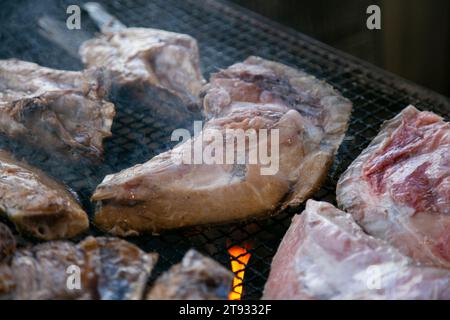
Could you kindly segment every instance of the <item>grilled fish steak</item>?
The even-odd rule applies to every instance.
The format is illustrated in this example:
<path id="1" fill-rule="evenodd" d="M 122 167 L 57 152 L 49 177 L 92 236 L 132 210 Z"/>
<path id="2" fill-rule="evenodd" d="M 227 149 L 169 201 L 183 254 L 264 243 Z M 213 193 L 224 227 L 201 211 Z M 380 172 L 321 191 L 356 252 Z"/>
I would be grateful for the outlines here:
<path id="1" fill-rule="evenodd" d="M 93 299 L 116 300 L 141 299 L 145 288 L 148 277 L 157 260 L 157 255 L 145 253 L 131 243 L 115 238 L 99 238 L 89 237 L 77 245 L 70 242 L 57 241 L 44 243 L 28 248 L 17 250 L 9 267 L 13 274 L 14 286 L 9 293 L 9 298 L 21 300 L 38 299 Z M 69 283 L 76 286 L 76 281 L 70 282 L 69 276 L 77 271 L 72 267 L 78 267 L 81 278 L 80 289 L 70 289 Z M 0 279 L 5 276 L 0 271 Z"/>
<path id="2" fill-rule="evenodd" d="M 416 260 L 427 264 L 449 268 L 450 264 L 450 124 L 445 122 L 442 118 L 430 112 L 419 112 L 416 108 L 409 106 L 393 119 L 386 122 L 378 135 L 352 164 L 342 176 L 337 187 L 337 199 L 340 207 L 352 214 L 365 231 L 374 236 L 385 240 Z"/>
<path id="3" fill-rule="evenodd" d="M 421 266 L 384 241 L 367 235 L 357 224 L 350 214 L 340 211 L 330 204 L 309 200 L 303 213 L 294 217 L 290 227 L 283 239 L 273 260 L 269 277 L 264 290 L 263 299 L 450 299 L 450 271 L 444 268 L 440 268 Z"/>
<path id="4" fill-rule="evenodd" d="M 89 225 L 88 217 L 72 194 L 63 186 L 38 169 L 17 161 L 9 153 L 0 150 L 0 212 L 10 219 L 16 226 L 19 231 L 39 239 L 46 240 L 74 237 L 87 229 Z"/>
<path id="5" fill-rule="evenodd" d="M 70 159 L 78 159 L 84 157 L 99 159 L 102 155 L 103 149 L 102 142 L 105 137 L 109 137 L 113 118 L 115 113 L 114 105 L 102 99 L 106 89 L 103 85 L 102 72 L 92 70 L 81 72 L 57 70 L 43 67 L 33 63 L 11 59 L 12 60 L 0 60 L 0 132 L 7 136 L 20 141 L 24 141 L 43 149 L 50 153 L 56 152 Z"/>
<path id="6" fill-rule="evenodd" d="M 198 108 L 199 100 L 199 93 L 204 83 L 200 69 L 199 52 L 196 40 L 190 36 L 156 29 L 138 28 L 125 28 L 120 30 L 103 32 L 96 37 L 83 43 L 79 51 L 84 64 L 88 67 L 100 67 L 108 70 L 112 87 L 118 91 L 114 94 L 130 96 L 131 101 L 142 101 L 166 93 L 165 100 L 172 96 L 177 97 L 185 106 Z M 172 110 L 164 110 L 168 113 Z"/>
<path id="7" fill-rule="evenodd" d="M 212 75 L 210 84 L 204 88 L 203 103 L 208 120 L 203 129 L 203 133 L 167 152 L 161 154 L 147 162 L 108 176 L 97 188 L 92 197 L 97 203 L 95 222 L 102 230 L 123 236 L 203 224 L 215 224 L 268 216 L 286 207 L 300 204 L 319 187 L 345 134 L 352 105 L 329 85 L 309 75 L 281 64 L 255 57 Z M 273 129 L 279 130 L 279 156 L 273 160 L 279 163 L 279 170 L 273 174 L 262 174 L 262 170 L 268 167 L 259 160 L 255 165 L 249 162 L 239 163 L 236 155 L 231 163 L 225 161 L 208 164 L 187 164 L 179 160 L 195 152 L 194 147 L 200 138 L 205 150 L 214 143 L 208 137 L 217 131 L 237 149 L 238 140 L 226 134 L 228 129 L 254 130 L 259 137 L 256 146 L 245 143 L 247 156 L 256 150 L 271 149 L 271 140 L 261 138 L 260 129 L 266 129 L 269 137 Z"/>
<path id="8" fill-rule="evenodd" d="M 233 274 L 218 263 L 210 258 L 204 256 L 194 250 L 189 250 L 179 264 L 173 266 L 166 272 L 158 278 L 148 293 L 147 298 L 149 300 L 223 300 L 227 299 L 232 286 Z"/>

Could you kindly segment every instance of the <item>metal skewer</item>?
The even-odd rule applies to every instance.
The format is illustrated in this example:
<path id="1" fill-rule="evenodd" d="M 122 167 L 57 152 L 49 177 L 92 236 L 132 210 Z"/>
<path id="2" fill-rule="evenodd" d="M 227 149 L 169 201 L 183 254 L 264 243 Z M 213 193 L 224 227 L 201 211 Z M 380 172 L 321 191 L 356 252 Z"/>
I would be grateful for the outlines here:
<path id="1" fill-rule="evenodd" d="M 126 25 L 109 13 L 99 3 L 93 2 L 88 2 L 82 5 L 83 9 L 88 13 L 90 17 L 102 32 L 113 32 L 122 30 L 126 28 Z"/>

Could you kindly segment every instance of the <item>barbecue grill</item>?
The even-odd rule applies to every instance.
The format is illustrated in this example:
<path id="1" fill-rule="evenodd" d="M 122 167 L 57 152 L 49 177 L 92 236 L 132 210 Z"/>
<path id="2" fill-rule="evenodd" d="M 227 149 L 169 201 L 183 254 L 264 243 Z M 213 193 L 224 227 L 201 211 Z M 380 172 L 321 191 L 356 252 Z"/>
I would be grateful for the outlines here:
<path id="1" fill-rule="evenodd" d="M 200 46 L 202 69 L 207 80 L 210 73 L 226 67 L 251 55 L 257 55 L 296 67 L 330 83 L 355 104 L 348 132 L 324 185 L 312 198 L 319 200 L 335 203 L 335 186 L 340 175 L 368 144 L 378 131 L 383 121 L 391 118 L 409 104 L 414 104 L 420 109 L 434 111 L 448 120 L 450 116 L 450 100 L 329 47 L 304 35 L 281 26 L 235 5 L 211 0 L 142 0 L 136 1 L 117 0 L 103 2 L 104 7 L 128 26 L 149 27 L 190 34 L 198 40 Z M 106 141 L 104 162 L 99 164 L 79 163 L 68 165 L 50 158 L 45 154 L 0 138 L 0 147 L 11 150 L 18 156 L 43 169 L 77 192 L 84 207 L 92 215 L 94 208 L 89 199 L 96 186 L 106 175 L 145 161 L 172 146 L 170 135 L 175 128 L 186 127 L 186 123 L 174 123 L 169 119 L 151 117 L 145 108 L 127 101 L 118 101 L 117 114 L 112 130 L 114 136 Z M 246 247 L 251 256 L 246 269 L 243 285 L 245 299 L 257 299 L 261 297 L 263 288 L 269 273 L 271 260 L 290 222 L 292 215 L 303 211 L 303 206 L 266 220 L 244 222 L 221 226 L 192 228 L 167 232 L 157 236 L 146 236 L 128 239 L 147 251 L 157 251 L 160 255 L 160 260 L 150 281 L 179 261 L 189 248 L 194 248 L 212 257 L 229 268 L 230 260 L 228 249 L 236 245 Z M 63 22 L 67 18 L 66 9 L 68 5 L 80 3 L 73 0 L 46 0 L 40 2 L 38 7 L 34 1 L 16 1 L 2 4 L 0 14 L 0 58 L 16 58 L 35 62 L 48 67 L 71 70 L 81 70 L 83 66 L 76 56 L 67 54 L 62 48 L 37 33 L 37 19 L 45 14 Z M 92 35 L 98 30 L 84 14 L 81 21 L 82 31 L 74 30 L 74 35 L 83 32 Z M 102 234 L 97 230 L 91 228 L 94 235 Z"/>

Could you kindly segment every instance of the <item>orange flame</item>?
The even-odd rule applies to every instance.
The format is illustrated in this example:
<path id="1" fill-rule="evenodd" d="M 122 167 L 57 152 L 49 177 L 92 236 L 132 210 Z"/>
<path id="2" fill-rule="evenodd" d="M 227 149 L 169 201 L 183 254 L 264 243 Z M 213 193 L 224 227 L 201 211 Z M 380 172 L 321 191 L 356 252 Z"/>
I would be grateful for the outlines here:
<path id="1" fill-rule="evenodd" d="M 244 277 L 245 269 L 251 256 L 251 255 L 246 249 L 239 246 L 234 246 L 228 250 L 228 251 L 231 256 L 231 268 L 235 276 L 233 280 L 233 285 L 232 290 L 229 295 L 229 300 L 240 300 L 242 295 L 243 289 L 243 281 Z"/>

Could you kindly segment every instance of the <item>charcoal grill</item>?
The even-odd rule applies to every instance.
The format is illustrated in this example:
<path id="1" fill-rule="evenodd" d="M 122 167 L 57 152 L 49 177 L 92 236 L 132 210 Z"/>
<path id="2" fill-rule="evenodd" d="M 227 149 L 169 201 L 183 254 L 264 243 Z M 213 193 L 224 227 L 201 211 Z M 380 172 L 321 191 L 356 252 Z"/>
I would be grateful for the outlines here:
<path id="1" fill-rule="evenodd" d="M 207 79 L 210 73 L 255 54 L 299 68 L 329 82 L 354 103 L 354 109 L 348 132 L 324 185 L 312 198 L 335 203 L 335 185 L 339 176 L 376 134 L 382 122 L 392 117 L 409 104 L 414 104 L 420 109 L 433 111 L 449 119 L 450 113 L 450 100 L 336 50 L 308 37 L 234 5 L 210 0 L 168 0 L 138 1 L 116 0 L 104 2 L 104 7 L 128 26 L 150 27 L 190 34 L 198 40 L 201 52 L 202 68 Z M 13 150 L 16 155 L 42 168 L 77 192 L 83 205 L 92 216 L 93 208 L 89 198 L 95 187 L 105 175 L 145 161 L 170 147 L 170 135 L 173 129 L 183 126 L 168 119 L 154 119 L 145 109 L 125 101 L 116 103 L 118 113 L 113 126 L 113 137 L 106 142 L 105 161 L 99 165 L 80 163 L 69 166 L 40 153 L 0 138 L 0 147 Z M 215 227 L 205 227 L 166 232 L 159 236 L 146 236 L 129 239 L 147 251 L 157 251 L 160 255 L 160 260 L 151 281 L 162 272 L 178 261 L 191 246 L 211 256 L 229 268 L 230 257 L 227 251 L 231 246 L 246 244 L 250 246 L 251 258 L 244 277 L 244 299 L 260 299 L 270 268 L 270 263 L 279 243 L 288 227 L 293 214 L 302 211 L 301 207 L 269 219 Z M 0 58 L 16 58 L 35 62 L 45 66 L 71 70 L 81 70 L 83 66 L 80 61 L 37 33 L 37 19 L 44 14 L 65 22 L 67 5 L 80 2 L 72 0 L 46 0 L 37 2 L 17 0 L 0 5 Z M 83 15 L 82 24 L 83 32 L 89 32 L 92 36 L 97 29 Z M 101 234 L 94 229 L 91 234 Z"/>

